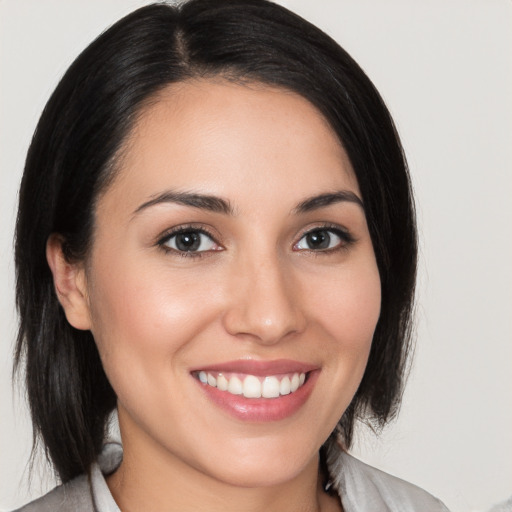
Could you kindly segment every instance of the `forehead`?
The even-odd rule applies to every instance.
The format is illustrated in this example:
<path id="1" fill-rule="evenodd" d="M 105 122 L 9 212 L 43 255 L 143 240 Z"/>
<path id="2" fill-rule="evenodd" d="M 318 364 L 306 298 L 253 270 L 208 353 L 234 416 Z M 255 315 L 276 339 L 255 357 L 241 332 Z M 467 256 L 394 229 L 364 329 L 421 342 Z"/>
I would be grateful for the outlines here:
<path id="1" fill-rule="evenodd" d="M 276 198 L 295 200 L 307 190 L 307 195 L 345 188 L 359 194 L 357 182 L 348 158 L 331 126 L 314 106 L 298 94 L 286 90 L 255 83 L 237 84 L 219 79 L 215 80 L 196 80 L 170 85 L 153 98 L 142 111 L 129 135 L 121 153 L 119 175 L 113 186 L 135 200 L 143 196 L 149 197 L 166 189 L 181 190 L 193 190 L 243 200 L 245 195 L 253 198 L 259 194 L 272 195 Z"/>

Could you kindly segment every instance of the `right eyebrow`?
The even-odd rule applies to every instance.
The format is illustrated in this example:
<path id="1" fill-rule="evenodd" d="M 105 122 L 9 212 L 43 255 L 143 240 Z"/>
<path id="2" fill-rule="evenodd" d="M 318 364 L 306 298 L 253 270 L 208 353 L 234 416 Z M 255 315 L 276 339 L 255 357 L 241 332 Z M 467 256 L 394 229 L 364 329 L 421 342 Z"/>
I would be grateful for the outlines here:
<path id="1" fill-rule="evenodd" d="M 335 192 L 320 194 L 303 200 L 294 210 L 295 213 L 304 213 L 322 208 L 324 208 L 337 203 L 347 202 L 356 204 L 364 210 L 364 205 L 362 200 L 353 192 L 349 190 L 340 190 Z"/>
<path id="2" fill-rule="evenodd" d="M 156 205 L 168 203 L 173 203 L 218 213 L 234 216 L 234 210 L 229 201 L 220 197 L 190 192 L 181 192 L 169 190 L 153 197 L 139 206 L 132 214 L 135 215 L 148 208 Z"/>

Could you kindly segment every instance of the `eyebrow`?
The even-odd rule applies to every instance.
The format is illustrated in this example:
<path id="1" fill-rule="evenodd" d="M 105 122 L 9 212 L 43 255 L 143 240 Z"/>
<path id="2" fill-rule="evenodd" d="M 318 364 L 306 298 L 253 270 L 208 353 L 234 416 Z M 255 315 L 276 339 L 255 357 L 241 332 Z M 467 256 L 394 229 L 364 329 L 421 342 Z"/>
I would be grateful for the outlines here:
<path id="1" fill-rule="evenodd" d="M 221 213 L 229 215 L 234 215 L 234 210 L 229 201 L 220 197 L 195 193 L 187 192 L 167 191 L 154 197 L 140 205 L 134 212 L 134 215 L 152 206 L 168 203 L 174 203 L 192 207 L 217 213 Z"/>
<path id="2" fill-rule="evenodd" d="M 353 192 L 345 190 L 322 194 L 308 198 L 298 204 L 293 213 L 306 213 L 318 209 L 330 206 L 330 205 L 343 202 L 347 202 L 354 203 L 361 207 L 364 211 L 364 205 L 361 199 Z"/>
<path id="3" fill-rule="evenodd" d="M 178 204 L 218 213 L 234 216 L 235 210 L 229 201 L 220 197 L 190 192 L 165 191 L 140 205 L 132 214 L 135 215 L 146 209 L 156 205 L 170 203 Z M 305 213 L 330 206 L 330 205 L 343 202 L 348 202 L 358 204 L 364 211 L 364 206 L 362 201 L 354 192 L 343 190 L 330 193 L 325 193 L 308 198 L 300 202 L 291 212 L 297 214 Z"/>

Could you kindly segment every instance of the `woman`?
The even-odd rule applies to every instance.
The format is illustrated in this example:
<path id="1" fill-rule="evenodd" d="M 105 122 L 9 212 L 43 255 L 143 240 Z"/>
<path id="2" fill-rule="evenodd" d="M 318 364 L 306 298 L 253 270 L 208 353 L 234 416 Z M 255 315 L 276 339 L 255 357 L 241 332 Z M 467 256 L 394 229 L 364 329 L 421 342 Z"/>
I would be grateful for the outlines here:
<path id="1" fill-rule="evenodd" d="M 69 69 L 44 110 L 28 155 L 21 190 L 16 238 L 17 298 L 21 320 L 16 361 L 26 358 L 26 380 L 34 425 L 64 485 L 21 510 L 208 510 L 240 508 L 255 510 L 445 510 L 442 504 L 420 489 L 367 466 L 348 455 L 356 418 L 384 425 L 397 409 L 409 344 L 416 261 L 414 210 L 405 160 L 391 118 L 373 85 L 353 60 L 325 34 L 283 8 L 261 0 L 210 1 L 196 0 L 177 8 L 162 4 L 145 7 L 121 20 L 89 46 Z M 123 448 L 104 444 L 107 419 L 117 409 Z"/>

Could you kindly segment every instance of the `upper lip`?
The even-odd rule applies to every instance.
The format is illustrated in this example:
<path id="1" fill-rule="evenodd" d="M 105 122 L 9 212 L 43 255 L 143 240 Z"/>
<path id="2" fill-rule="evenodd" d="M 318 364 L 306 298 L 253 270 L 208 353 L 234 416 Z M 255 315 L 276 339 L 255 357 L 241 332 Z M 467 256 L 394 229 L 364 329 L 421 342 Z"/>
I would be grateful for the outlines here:
<path id="1" fill-rule="evenodd" d="M 293 360 L 285 359 L 266 361 L 247 359 L 236 360 L 198 367 L 190 371 L 195 372 L 200 371 L 240 373 L 258 376 L 264 376 L 291 373 L 305 373 L 317 369 L 318 365 Z"/>

